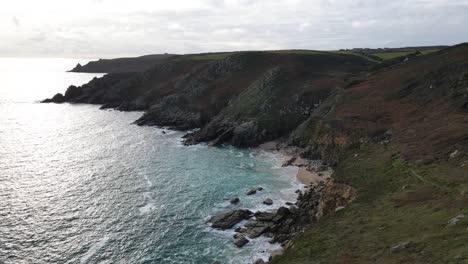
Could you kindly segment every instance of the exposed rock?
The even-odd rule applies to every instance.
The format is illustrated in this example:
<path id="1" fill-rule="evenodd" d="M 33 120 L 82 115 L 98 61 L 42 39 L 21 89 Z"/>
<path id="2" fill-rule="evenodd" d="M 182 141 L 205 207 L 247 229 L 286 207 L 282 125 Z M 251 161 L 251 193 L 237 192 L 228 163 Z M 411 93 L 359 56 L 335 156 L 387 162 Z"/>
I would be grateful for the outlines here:
<path id="1" fill-rule="evenodd" d="M 266 222 L 255 220 L 249 220 L 249 222 L 245 225 L 243 231 L 242 229 L 242 233 L 246 235 L 250 238 L 253 239 L 258 237 L 268 231 L 273 225 L 274 224 L 270 222 Z"/>
<path id="2" fill-rule="evenodd" d="M 263 204 L 268 205 L 272 205 L 273 204 L 273 200 L 269 198 L 265 199 L 263 202 Z"/>
<path id="3" fill-rule="evenodd" d="M 322 216 L 331 212 L 335 211 L 335 209 L 341 206 L 345 206 L 356 198 L 358 192 L 353 188 L 347 185 L 333 182 L 334 181 L 329 181 L 326 185 L 322 192 L 322 194 L 318 206 L 317 218 L 321 218 Z"/>
<path id="4" fill-rule="evenodd" d="M 238 204 L 240 201 L 240 199 L 236 197 L 236 198 L 231 199 L 230 202 L 232 204 Z"/>
<path id="5" fill-rule="evenodd" d="M 403 243 L 396 244 L 392 246 L 391 247 L 390 249 L 392 253 L 396 253 L 400 252 L 405 249 L 410 245 L 410 242 L 401 242 Z"/>
<path id="6" fill-rule="evenodd" d="M 252 189 L 250 190 L 245 194 L 247 195 L 251 195 L 256 194 L 257 190 L 256 189 Z"/>
<path id="7" fill-rule="evenodd" d="M 254 214 L 256 220 L 267 222 L 277 222 L 283 217 L 280 215 L 278 215 L 277 211 L 273 212 L 263 212 L 259 211 Z"/>
<path id="8" fill-rule="evenodd" d="M 263 187 L 259 187 L 258 186 L 257 191 L 261 191 L 265 189 Z"/>
<path id="9" fill-rule="evenodd" d="M 242 247 L 248 243 L 249 243 L 249 240 L 247 239 L 242 235 L 236 234 L 234 238 L 234 243 L 238 248 Z"/>
<path id="10" fill-rule="evenodd" d="M 243 220 L 248 220 L 246 219 L 252 218 L 251 217 L 253 213 L 251 211 L 243 209 L 238 209 L 240 210 L 231 210 L 224 212 L 221 213 L 214 216 L 208 221 L 211 225 L 213 228 L 224 229 L 229 229 L 231 228 Z"/>
<path id="11" fill-rule="evenodd" d="M 448 225 L 451 226 L 457 225 L 464 217 L 465 219 L 465 215 L 461 214 L 453 218 L 448 221 Z"/>
<path id="12" fill-rule="evenodd" d="M 337 206 L 339 207 L 335 208 L 335 212 L 338 212 L 346 208 L 345 206 Z"/>
<path id="13" fill-rule="evenodd" d="M 55 95 L 50 99 L 46 99 L 40 102 L 45 103 L 61 103 L 65 102 L 65 97 L 60 93 L 58 93 Z"/>
<path id="14" fill-rule="evenodd" d="M 255 264 L 266 264 L 266 262 L 262 259 L 261 258 L 256 260 L 252 263 Z"/>

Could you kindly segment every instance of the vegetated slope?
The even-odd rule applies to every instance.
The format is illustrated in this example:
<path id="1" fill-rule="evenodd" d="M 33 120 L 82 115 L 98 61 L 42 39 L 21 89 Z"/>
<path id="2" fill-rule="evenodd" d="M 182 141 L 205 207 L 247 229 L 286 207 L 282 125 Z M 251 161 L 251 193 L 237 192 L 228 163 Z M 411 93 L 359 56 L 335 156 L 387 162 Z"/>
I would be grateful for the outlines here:
<path id="1" fill-rule="evenodd" d="M 465 216 L 468 212 L 468 110 L 468 44 L 463 44 L 405 62 L 374 73 L 358 84 L 337 92 L 324 103 L 290 136 L 291 144 L 302 146 L 307 150 L 302 154 L 307 157 L 322 157 L 335 166 L 334 181 L 352 186 L 358 190 L 358 198 L 345 209 L 338 212 L 332 212 L 296 238 L 283 255 L 273 260 L 272 263 L 465 263 L 468 259 L 468 236 L 467 232 L 468 222 Z"/>
<path id="2" fill-rule="evenodd" d="M 401 145 L 404 157 L 413 160 L 421 159 L 428 161 L 445 157 L 457 148 L 461 151 L 467 151 L 468 121 L 467 109 L 468 101 L 468 50 L 467 45 L 460 45 L 436 53 L 412 59 L 371 74 L 356 85 L 341 90 L 322 107 L 324 108 L 312 115 L 309 120 L 300 127 L 291 139 L 298 144 L 303 145 L 315 140 L 308 133 L 317 129 L 317 125 L 326 122 L 323 126 L 335 133 L 340 134 L 340 142 L 346 145 L 351 145 L 363 140 L 363 138 L 378 139 L 393 138 Z"/>
<path id="3" fill-rule="evenodd" d="M 137 57 L 126 58 L 106 59 L 100 59 L 96 61 L 91 61 L 84 65 L 79 64 L 70 71 L 73 72 L 102 73 L 135 72 L 141 72 L 146 70 L 150 68 L 156 64 L 163 62 L 169 58 L 173 58 L 178 55 L 166 54 L 156 54 L 154 55 L 148 55 Z"/>

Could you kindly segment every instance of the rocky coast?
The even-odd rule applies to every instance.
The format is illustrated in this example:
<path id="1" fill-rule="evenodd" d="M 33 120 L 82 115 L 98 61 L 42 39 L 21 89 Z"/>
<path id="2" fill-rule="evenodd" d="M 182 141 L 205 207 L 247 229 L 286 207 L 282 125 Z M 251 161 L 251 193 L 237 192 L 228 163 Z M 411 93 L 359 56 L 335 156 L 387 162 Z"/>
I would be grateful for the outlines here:
<path id="1" fill-rule="evenodd" d="M 239 147 L 257 147 L 267 143 L 269 148 L 280 150 L 290 157 L 284 165 L 299 166 L 297 178 L 308 187 L 299 191 L 297 202 L 271 211 L 253 212 L 241 208 L 224 212 L 209 219 L 213 228 L 235 229 L 234 243 L 239 247 L 262 235 L 284 246 L 284 255 L 272 257 L 271 263 L 309 263 L 313 260 L 322 263 L 392 263 L 399 262 L 426 263 L 437 253 L 442 263 L 448 263 L 457 257 L 468 258 L 459 243 L 439 242 L 460 233 L 466 227 L 462 222 L 450 229 L 439 227 L 468 208 L 466 193 L 468 186 L 466 178 L 468 145 L 468 44 L 461 44 L 426 55 L 417 55 L 381 64 L 364 56 L 332 52 L 249 52 L 196 56 L 170 56 L 141 72 L 113 72 L 80 87 L 71 87 L 63 94 L 59 94 L 43 102 L 100 104 L 104 108 L 113 108 L 123 111 L 141 110 L 146 112 L 135 124 L 164 126 L 179 130 L 196 129 L 184 135 L 184 143 L 188 145 L 205 142 L 213 146 L 227 144 Z M 389 248 L 409 241 L 403 249 L 394 254 Z M 431 230 L 433 235 L 425 237 L 425 230 Z M 252 196 L 260 190 L 247 190 Z"/>

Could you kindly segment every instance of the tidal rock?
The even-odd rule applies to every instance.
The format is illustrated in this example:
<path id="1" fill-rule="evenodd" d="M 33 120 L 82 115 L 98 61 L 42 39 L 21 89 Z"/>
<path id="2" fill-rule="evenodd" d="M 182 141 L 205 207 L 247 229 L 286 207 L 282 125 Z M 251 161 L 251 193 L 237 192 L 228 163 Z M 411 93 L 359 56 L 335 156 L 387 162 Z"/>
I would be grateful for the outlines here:
<path id="1" fill-rule="evenodd" d="M 257 190 L 256 189 L 252 189 L 250 190 L 245 194 L 247 195 L 251 195 L 256 194 Z"/>
<path id="2" fill-rule="evenodd" d="M 258 186 L 257 191 L 261 191 L 265 189 L 263 187 L 259 187 Z"/>
<path id="3" fill-rule="evenodd" d="M 242 235 L 236 234 L 234 238 L 234 243 L 238 248 L 242 247 L 248 243 L 249 243 L 249 240 L 247 239 Z"/>
<path id="4" fill-rule="evenodd" d="M 242 233 L 246 235 L 250 238 L 252 239 L 256 238 L 260 236 L 269 230 L 273 225 L 274 224 L 270 222 L 266 222 L 255 220 L 250 220 L 244 227 L 242 231 Z"/>
<path id="5" fill-rule="evenodd" d="M 272 205 L 273 204 L 273 200 L 269 198 L 265 199 L 263 202 L 263 204 L 268 205 Z"/>
<path id="6" fill-rule="evenodd" d="M 231 199 L 230 202 L 232 204 L 238 204 L 240 201 L 240 199 L 236 197 L 236 198 Z"/>
<path id="7" fill-rule="evenodd" d="M 243 209 L 238 209 L 240 210 L 230 210 L 213 216 L 208 222 L 212 224 L 210 225 L 214 228 L 221 229 L 226 230 L 224 229 L 229 229 L 235 226 L 235 225 L 243 220 L 248 220 L 246 219 L 252 218 L 251 217 L 253 213 L 251 211 Z"/>
<path id="8" fill-rule="evenodd" d="M 266 264 L 264 260 L 260 258 L 260 259 L 255 260 L 253 263 L 254 264 Z"/>

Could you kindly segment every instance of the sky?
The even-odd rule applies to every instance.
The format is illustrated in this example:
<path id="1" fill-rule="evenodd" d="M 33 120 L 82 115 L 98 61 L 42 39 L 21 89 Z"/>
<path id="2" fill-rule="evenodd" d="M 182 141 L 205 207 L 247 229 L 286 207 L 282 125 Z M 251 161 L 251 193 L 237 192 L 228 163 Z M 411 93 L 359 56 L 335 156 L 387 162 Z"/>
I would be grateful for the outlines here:
<path id="1" fill-rule="evenodd" d="M 72 0 L 1 0 L 0 15 L 0 57 L 51 57 L 108 58 L 163 53 L 175 53 L 180 54 L 225 51 L 256 50 L 301 49 L 334 50 L 344 48 L 371 47 L 369 48 L 433 45 L 451 45 L 468 41 L 468 0 L 263 0 Z"/>

